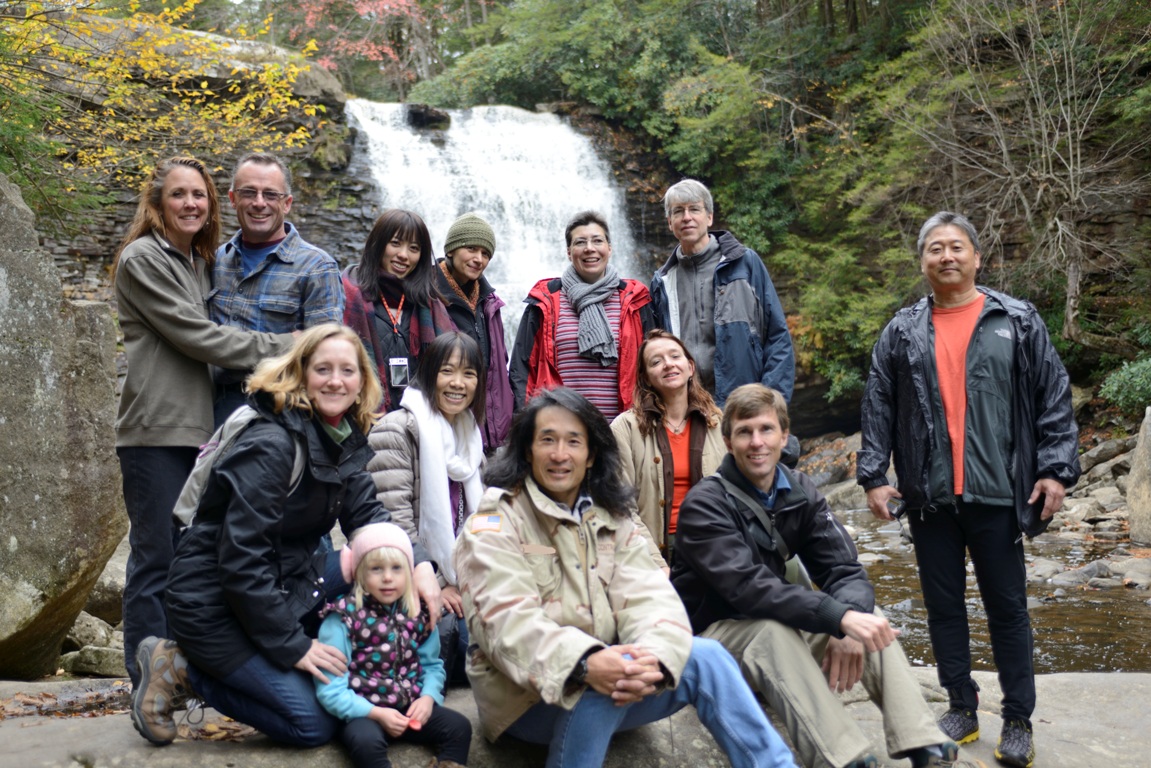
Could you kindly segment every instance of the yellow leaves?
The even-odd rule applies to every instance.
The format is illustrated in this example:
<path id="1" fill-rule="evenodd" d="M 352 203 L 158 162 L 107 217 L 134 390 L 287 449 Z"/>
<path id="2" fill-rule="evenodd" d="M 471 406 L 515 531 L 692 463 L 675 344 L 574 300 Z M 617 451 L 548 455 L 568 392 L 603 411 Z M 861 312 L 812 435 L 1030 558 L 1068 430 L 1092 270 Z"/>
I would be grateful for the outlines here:
<path id="1" fill-rule="evenodd" d="M 95 176 L 129 177 L 154 163 L 157 155 L 181 152 L 227 154 L 239 147 L 259 145 L 272 150 L 305 143 L 310 137 L 306 127 L 278 128 L 284 117 L 294 113 L 310 119 L 318 112 L 295 97 L 291 86 L 303 68 L 296 61 L 274 62 L 264 49 L 245 52 L 243 43 L 182 29 L 199 0 L 174 3 L 159 14 L 138 13 L 138 0 L 114 0 L 103 8 L 79 10 L 38 2 L 24 3 L 22 18 L 0 17 L 0 42 L 5 46 L 0 61 L 0 81 L 7 90 L 39 104 L 40 131 L 59 144 L 69 160 L 69 169 Z M 130 18 L 112 18 L 113 10 L 134 12 Z"/>

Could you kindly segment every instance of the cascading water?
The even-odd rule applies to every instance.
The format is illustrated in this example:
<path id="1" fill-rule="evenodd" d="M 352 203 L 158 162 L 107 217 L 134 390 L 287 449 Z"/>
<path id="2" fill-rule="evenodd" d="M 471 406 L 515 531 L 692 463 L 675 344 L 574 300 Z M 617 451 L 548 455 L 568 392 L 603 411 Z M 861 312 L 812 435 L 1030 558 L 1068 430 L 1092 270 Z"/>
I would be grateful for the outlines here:
<path id="1" fill-rule="evenodd" d="M 404 105 L 349 100 L 346 116 L 364 138 L 356 150 L 368 154 L 366 165 L 379 192 L 381 208 L 406 208 L 421 214 L 430 229 L 436 257 L 442 256 L 447 229 L 460 214 L 473 210 L 490 223 L 496 234 L 496 252 L 486 274 L 508 306 L 504 322 L 518 322 L 521 302 L 537 279 L 558 276 L 568 264 L 563 230 L 574 213 L 590 209 L 603 213 L 610 227 L 613 250 L 612 262 L 622 275 L 646 281 L 651 277 L 635 274 L 631 259 L 636 247 L 626 216 L 623 195 L 614 183 L 608 164 L 598 157 L 589 141 L 555 115 L 534 113 L 513 107 L 490 106 L 448 111 L 452 123 L 447 131 L 418 131 L 407 124 Z"/>

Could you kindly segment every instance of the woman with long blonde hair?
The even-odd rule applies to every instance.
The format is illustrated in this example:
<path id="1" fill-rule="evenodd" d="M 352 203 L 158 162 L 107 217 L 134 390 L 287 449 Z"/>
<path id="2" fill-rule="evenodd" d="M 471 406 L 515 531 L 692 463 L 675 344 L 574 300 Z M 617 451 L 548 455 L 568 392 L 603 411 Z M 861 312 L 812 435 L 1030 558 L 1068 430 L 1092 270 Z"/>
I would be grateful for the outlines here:
<path id="1" fill-rule="evenodd" d="M 336 323 L 306 329 L 286 355 L 262 361 L 248 380 L 249 402 L 258 414 L 213 465 L 198 506 L 195 523 L 183 533 L 169 572 L 165 601 L 172 638 L 149 637 L 140 644 L 137 661 L 143 676 L 132 697 L 131 719 L 140 734 L 157 745 L 168 744 L 177 734 L 171 711 L 179 700 L 193 694 L 224 714 L 255 727 L 277 741 L 304 747 L 326 743 L 335 735 L 339 722 L 317 702 L 313 679 L 325 682 L 348 671 L 344 653 L 315 639 L 321 605 L 351 587 L 342 575 L 339 552 L 317 551 L 320 540 L 337 522 L 348 539 L 365 524 L 389 521 L 390 513 L 378 502 L 371 476 L 363 469 L 372 452 L 366 440 L 381 391 L 371 359 L 353 331 Z M 435 617 L 439 616 L 439 588 L 427 554 L 416 548 L 416 589 Z M 298 450 L 306 453 L 305 471 L 294 486 L 292 476 Z"/>

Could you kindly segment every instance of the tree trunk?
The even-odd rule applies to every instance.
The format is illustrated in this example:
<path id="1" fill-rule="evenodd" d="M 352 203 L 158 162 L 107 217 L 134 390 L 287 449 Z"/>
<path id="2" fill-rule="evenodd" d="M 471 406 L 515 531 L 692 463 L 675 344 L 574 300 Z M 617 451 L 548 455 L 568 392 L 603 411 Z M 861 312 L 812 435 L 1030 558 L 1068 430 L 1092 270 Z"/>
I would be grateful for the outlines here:
<path id="1" fill-rule="evenodd" d="M 822 21 L 826 32 L 829 37 L 834 37 L 835 33 L 835 6 L 833 0 L 820 0 L 820 6 Z"/>
<path id="2" fill-rule="evenodd" d="M 1061 335 L 1066 339 L 1092 349 L 1116 353 L 1125 357 L 1134 358 L 1138 351 L 1132 344 L 1117 336 L 1108 336 L 1085 331 L 1080 322 L 1080 305 L 1082 294 L 1082 274 L 1081 259 L 1072 257 L 1067 265 L 1066 274 L 1066 294 L 1064 322 Z"/>
<path id="3" fill-rule="evenodd" d="M 852 35 L 858 33 L 859 23 L 859 18 L 856 0 L 844 0 L 845 15 L 846 21 L 846 30 L 848 35 Z"/>

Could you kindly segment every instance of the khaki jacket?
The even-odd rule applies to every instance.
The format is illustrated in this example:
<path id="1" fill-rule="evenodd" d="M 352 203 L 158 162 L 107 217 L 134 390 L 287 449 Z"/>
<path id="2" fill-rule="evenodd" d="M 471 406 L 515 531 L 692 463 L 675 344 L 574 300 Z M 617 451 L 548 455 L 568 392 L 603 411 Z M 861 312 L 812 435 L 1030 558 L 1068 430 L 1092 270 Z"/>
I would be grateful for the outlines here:
<path id="1" fill-rule="evenodd" d="M 611 426 L 621 453 L 621 462 L 626 480 L 637 488 L 638 515 L 662 552 L 666 546 L 667 512 L 670 508 L 672 492 L 665 489 L 668 478 L 674 478 L 671 455 L 662 451 L 655 433 L 645 437 L 640 433 L 638 417 L 632 409 L 614 418 Z M 719 425 L 707 430 L 702 415 L 692 414 L 692 429 L 706 429 L 702 444 L 701 477 L 706 477 L 717 470 L 727 452 Z"/>
<path id="2" fill-rule="evenodd" d="M 191 261 L 154 232 L 130 243 L 121 253 L 114 280 L 120 322 L 128 364 L 116 426 L 116 447 L 197 447 L 208 441 L 214 431 L 213 404 L 215 393 L 209 364 L 231 369 L 252 369 L 263 358 L 285 351 L 293 343 L 292 335 L 250 332 L 239 328 L 217 325 L 208 318 L 207 298 L 210 288 L 210 267 L 197 255 Z"/>
<path id="3" fill-rule="evenodd" d="M 455 558 L 473 650 L 466 665 L 486 737 L 494 740 L 538 701 L 571 709 L 587 687 L 569 685 L 569 678 L 584 653 L 619 643 L 635 643 L 651 651 L 661 661 L 672 687 L 677 683 L 691 650 L 691 629 L 682 603 L 649 554 L 648 545 L 630 516 L 619 520 L 595 505 L 579 520 L 549 499 L 529 476 L 518 493 L 490 487 L 477 513 L 468 519 L 457 542 Z"/>

